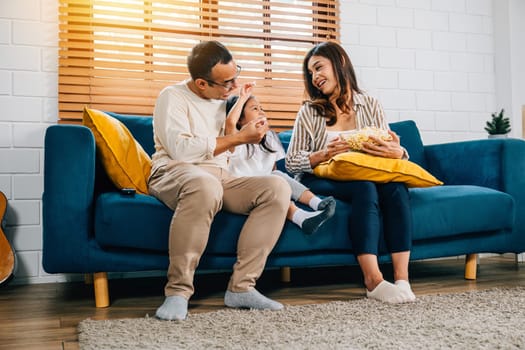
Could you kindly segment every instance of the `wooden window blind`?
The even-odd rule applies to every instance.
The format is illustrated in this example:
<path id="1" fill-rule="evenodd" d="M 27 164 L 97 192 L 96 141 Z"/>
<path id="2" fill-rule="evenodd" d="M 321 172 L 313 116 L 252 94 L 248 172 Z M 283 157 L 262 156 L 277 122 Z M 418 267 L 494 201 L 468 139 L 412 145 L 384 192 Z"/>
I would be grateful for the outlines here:
<path id="1" fill-rule="evenodd" d="M 302 60 L 313 44 L 329 39 L 338 40 L 338 2 L 334 0 L 307 1 L 303 0 L 247 0 L 241 1 L 199 0 L 160 0 L 156 1 L 132 0 L 59 0 L 59 122 L 80 122 L 84 106 L 112 112 L 140 115 L 151 115 L 157 95 L 163 87 L 187 79 L 186 58 L 194 45 L 203 40 L 218 40 L 227 46 L 242 69 L 240 82 L 256 81 L 255 93 L 267 112 L 271 125 L 277 129 L 290 127 L 303 99 Z"/>

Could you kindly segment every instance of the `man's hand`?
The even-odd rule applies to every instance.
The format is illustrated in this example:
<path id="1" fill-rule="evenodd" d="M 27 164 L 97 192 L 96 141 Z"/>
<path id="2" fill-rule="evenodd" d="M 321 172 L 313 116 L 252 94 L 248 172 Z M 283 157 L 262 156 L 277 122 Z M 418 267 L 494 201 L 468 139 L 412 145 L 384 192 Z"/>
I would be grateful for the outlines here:
<path id="1" fill-rule="evenodd" d="M 242 136 L 243 143 L 250 144 L 255 144 L 259 143 L 269 129 L 269 125 L 267 120 L 264 116 L 256 119 L 249 122 L 243 126 L 239 132 L 240 136 Z"/>
<path id="2" fill-rule="evenodd" d="M 265 117 L 261 117 L 257 119 L 249 122 L 242 127 L 238 132 L 225 135 L 221 137 L 217 137 L 217 144 L 214 153 L 214 157 L 229 150 L 232 151 L 237 145 L 248 144 L 255 144 L 259 143 L 269 129 L 269 125 Z"/>

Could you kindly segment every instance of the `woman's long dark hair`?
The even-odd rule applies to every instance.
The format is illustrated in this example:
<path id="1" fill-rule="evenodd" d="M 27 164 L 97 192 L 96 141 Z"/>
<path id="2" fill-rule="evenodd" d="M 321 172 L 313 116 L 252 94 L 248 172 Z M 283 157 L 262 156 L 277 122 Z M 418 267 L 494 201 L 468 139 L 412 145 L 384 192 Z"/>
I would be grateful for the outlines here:
<path id="1" fill-rule="evenodd" d="M 335 124 L 336 120 L 336 110 L 325 95 L 316 87 L 312 84 L 312 76 L 308 70 L 308 64 L 312 56 L 321 56 L 331 61 L 333 67 L 334 73 L 337 78 L 338 86 L 340 90 L 335 102 L 342 112 L 348 113 L 351 107 L 348 103 L 352 91 L 360 93 L 354 68 L 348 55 L 340 45 L 332 41 L 328 41 L 319 44 L 312 48 L 306 55 L 303 62 L 303 78 L 306 92 L 310 100 L 312 106 L 320 116 L 327 118 L 327 126 Z"/>
<path id="2" fill-rule="evenodd" d="M 266 135 L 264 135 L 258 145 L 263 152 L 272 153 L 277 152 L 269 146 L 267 142 Z M 228 114 L 237 101 L 239 97 L 237 95 L 233 95 L 228 98 L 226 106 L 226 113 Z M 238 121 L 237 120 L 236 127 L 238 131 L 242 128 L 241 121 L 244 117 L 244 109 L 247 102 L 254 97 L 250 96 L 241 109 L 241 114 Z M 247 150 L 247 158 L 252 157 L 255 150 L 255 145 L 251 144 L 246 144 Z"/>

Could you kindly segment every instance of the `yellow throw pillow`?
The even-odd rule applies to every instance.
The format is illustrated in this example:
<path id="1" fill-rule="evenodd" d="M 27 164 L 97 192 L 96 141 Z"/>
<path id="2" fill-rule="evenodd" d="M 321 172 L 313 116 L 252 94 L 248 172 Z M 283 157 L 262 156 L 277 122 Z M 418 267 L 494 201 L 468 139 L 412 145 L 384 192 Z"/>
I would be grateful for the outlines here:
<path id="1" fill-rule="evenodd" d="M 118 189 L 129 188 L 133 188 L 139 193 L 148 194 L 147 182 L 151 169 L 151 159 L 141 146 L 134 138 L 130 132 L 123 123 L 107 114 L 98 110 L 84 108 L 83 119 L 83 124 L 91 129 L 94 135 L 97 148 L 104 167 L 111 180 Z"/>
<path id="2" fill-rule="evenodd" d="M 378 157 L 358 152 L 347 152 L 339 154 L 315 167 L 313 171 L 316 176 L 336 180 L 359 180 L 370 181 L 379 183 L 396 182 L 400 182 L 404 183 L 409 187 L 429 187 L 444 184 L 417 164 L 407 160 Z"/>

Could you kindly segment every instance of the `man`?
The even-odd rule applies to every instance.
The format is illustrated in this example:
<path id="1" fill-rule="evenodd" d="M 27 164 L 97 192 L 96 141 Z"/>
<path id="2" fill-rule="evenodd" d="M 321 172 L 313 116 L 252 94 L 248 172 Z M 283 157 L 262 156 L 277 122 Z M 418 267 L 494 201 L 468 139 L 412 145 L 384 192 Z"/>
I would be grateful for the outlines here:
<path id="1" fill-rule="evenodd" d="M 232 92 L 238 88 L 237 80 L 241 67 L 236 65 L 230 52 L 220 42 L 208 41 L 196 45 L 188 58 L 187 64 L 191 78 L 178 84 L 167 87 L 159 94 L 154 111 L 154 137 L 156 151 L 152 158 L 152 169 L 148 185 L 150 193 L 174 210 L 169 236 L 169 252 L 170 262 L 165 289 L 165 302 L 157 309 L 156 317 L 166 320 L 183 320 L 187 317 L 188 301 L 194 292 L 193 280 L 195 271 L 206 246 L 212 221 L 216 213 L 221 209 L 248 215 L 237 242 L 237 259 L 224 297 L 225 305 L 229 307 L 280 310 L 283 305 L 264 296 L 255 289 L 255 284 L 263 270 L 268 256 L 277 241 L 284 223 L 290 196 L 290 189 L 286 182 L 277 176 L 251 177 L 232 177 L 227 170 L 227 150 L 241 144 L 258 143 L 270 127 L 264 117 L 254 121 L 238 132 L 225 135 L 226 101 Z"/>

